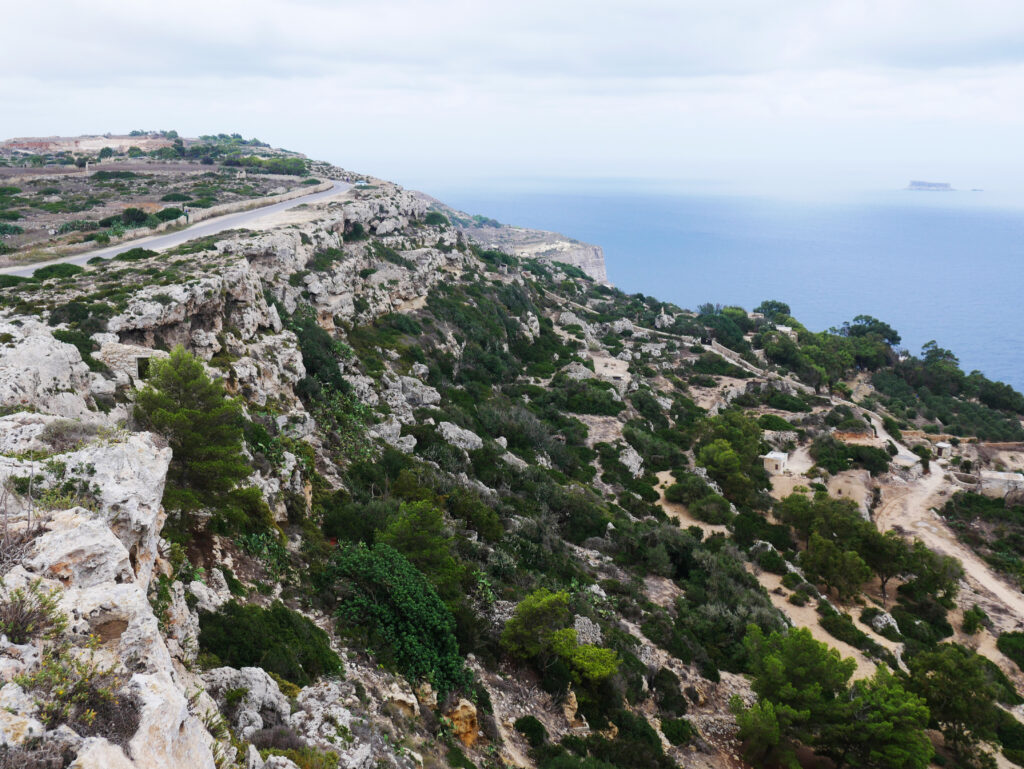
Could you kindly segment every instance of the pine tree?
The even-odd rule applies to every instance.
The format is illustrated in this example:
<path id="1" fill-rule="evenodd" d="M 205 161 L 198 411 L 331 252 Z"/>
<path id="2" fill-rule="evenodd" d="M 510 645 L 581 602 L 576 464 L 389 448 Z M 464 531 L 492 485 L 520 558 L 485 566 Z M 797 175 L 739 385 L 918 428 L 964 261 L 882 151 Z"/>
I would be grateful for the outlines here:
<path id="1" fill-rule="evenodd" d="M 164 495 L 164 506 L 186 516 L 201 508 L 222 509 L 230 504 L 229 493 L 251 472 L 242 453 L 241 410 L 236 401 L 227 397 L 221 383 L 210 379 L 201 362 L 179 345 L 172 352 L 168 359 L 152 362 L 148 384 L 137 394 L 134 415 L 140 426 L 164 436 L 173 452 Z"/>

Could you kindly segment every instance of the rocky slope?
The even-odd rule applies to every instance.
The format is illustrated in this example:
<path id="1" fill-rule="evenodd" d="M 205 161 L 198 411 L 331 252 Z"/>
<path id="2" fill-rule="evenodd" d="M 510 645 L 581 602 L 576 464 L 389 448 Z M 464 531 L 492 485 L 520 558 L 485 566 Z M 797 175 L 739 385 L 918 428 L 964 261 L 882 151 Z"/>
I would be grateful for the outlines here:
<path id="1" fill-rule="evenodd" d="M 962 487 L 946 457 L 926 475 L 911 445 L 932 445 L 931 433 L 889 435 L 878 399 L 826 394 L 766 358 L 775 342 L 746 354 L 723 344 L 722 323 L 606 287 L 599 253 L 507 227 L 485 236 L 429 216 L 431 200 L 373 179 L 373 184 L 246 231 L 161 254 L 139 254 L 45 281 L 18 282 L 0 291 L 0 484 L 2 499 L 0 623 L 27 594 L 50 609 L 24 638 L 0 637 L 0 742 L 28 765 L 91 767 L 354 767 L 579 766 L 653 766 L 735 767 L 744 765 L 730 698 L 755 702 L 742 660 L 742 635 L 751 622 L 769 631 L 800 624 L 856 660 L 858 675 L 870 675 L 881 659 L 900 667 L 906 643 L 873 575 L 857 593 L 874 618 L 823 588 L 824 604 L 855 612 L 860 637 L 836 638 L 805 599 L 819 591 L 803 579 L 801 547 L 769 512 L 772 502 L 812 488 L 852 502 L 857 516 L 923 539 L 934 551 L 967 556 L 938 521 L 914 518 Z M 176 461 L 164 435 L 143 431 L 132 404 L 152 371 L 181 345 L 241 404 L 250 487 L 269 515 L 230 529 L 208 508 L 189 518 L 163 505 Z M 392 569 L 412 568 L 403 596 L 420 589 L 445 630 L 432 652 L 450 642 L 460 658 L 454 687 L 437 672 L 408 674 L 399 638 L 367 631 L 339 602 L 379 585 L 339 579 L 343 566 L 384 543 L 398 553 Z M 210 622 L 239 605 L 273 612 L 279 604 L 307 639 L 323 636 L 341 668 L 300 681 L 281 675 L 267 651 L 259 664 L 228 664 L 212 652 Z M 1024 626 L 1024 618 L 991 587 L 1002 579 L 976 558 L 950 616 L 980 603 L 992 621 L 976 635 L 949 628 L 1019 683 L 1014 663 L 995 648 L 995 636 Z M 519 611 L 551 590 L 562 646 L 527 655 L 508 633 Z M 894 446 L 881 469 L 824 469 L 818 442 L 839 435 L 846 445 Z M 964 440 L 957 461 L 995 468 L 995 454 Z M 788 452 L 788 470 L 765 476 L 759 455 L 771 448 Z M 731 445 L 742 471 L 722 471 L 711 454 Z M 775 327 L 755 318 L 745 339 Z M 681 502 L 673 481 L 701 491 Z M 914 582 L 909 566 L 895 581 Z"/>

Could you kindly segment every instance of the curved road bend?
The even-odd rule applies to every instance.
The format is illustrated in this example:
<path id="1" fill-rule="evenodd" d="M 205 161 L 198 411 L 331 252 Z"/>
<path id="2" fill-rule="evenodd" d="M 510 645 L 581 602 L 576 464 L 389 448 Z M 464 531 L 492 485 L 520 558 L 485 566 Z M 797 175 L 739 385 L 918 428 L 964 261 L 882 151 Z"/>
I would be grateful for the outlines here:
<path id="1" fill-rule="evenodd" d="M 20 276 L 31 276 L 38 268 L 61 263 L 83 265 L 96 256 L 108 259 L 133 248 L 144 247 L 153 250 L 164 250 L 194 239 L 219 233 L 229 229 L 234 229 L 265 216 L 287 210 L 297 206 L 316 202 L 348 191 L 353 185 L 344 182 L 334 181 L 331 189 L 258 208 L 213 218 L 169 234 L 149 236 L 108 247 L 48 261 L 0 268 L 0 274 Z"/>

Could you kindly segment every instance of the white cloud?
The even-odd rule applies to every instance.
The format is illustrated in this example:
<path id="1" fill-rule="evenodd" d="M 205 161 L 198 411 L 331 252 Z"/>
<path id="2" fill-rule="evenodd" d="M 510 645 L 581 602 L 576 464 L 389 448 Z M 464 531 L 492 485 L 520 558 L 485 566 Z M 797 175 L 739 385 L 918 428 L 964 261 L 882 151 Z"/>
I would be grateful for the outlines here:
<path id="1" fill-rule="evenodd" d="M 31 32 L 8 36 L 2 54 L 0 135 L 174 127 L 186 133 L 235 130 L 371 172 L 417 181 L 503 174 L 679 178 L 781 173 L 879 183 L 891 176 L 961 173 L 1010 180 L 1022 172 L 1015 141 L 1024 120 L 1024 11 L 1016 2 L 931 0 L 709 0 L 700 3 L 676 0 L 521 2 L 500 5 L 451 0 L 385 0 L 381 1 L 187 0 L 159 8 L 114 0 L 53 0 L 8 11 L 9 28 Z"/>

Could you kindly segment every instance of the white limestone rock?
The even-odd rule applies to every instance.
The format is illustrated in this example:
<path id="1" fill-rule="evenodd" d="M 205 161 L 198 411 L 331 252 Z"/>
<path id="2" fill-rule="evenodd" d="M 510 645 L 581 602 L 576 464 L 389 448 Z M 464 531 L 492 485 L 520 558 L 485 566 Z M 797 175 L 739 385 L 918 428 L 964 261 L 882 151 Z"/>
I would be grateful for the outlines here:
<path id="1" fill-rule="evenodd" d="M 139 705 L 141 719 L 138 730 L 129 743 L 129 752 L 133 759 L 131 765 L 138 769 L 179 769 L 185 767 L 200 769 L 215 769 L 212 741 L 199 718 L 190 712 L 188 700 L 179 688 L 174 685 L 168 673 L 153 675 L 135 674 L 128 687 Z"/>
<path id="2" fill-rule="evenodd" d="M 574 628 L 577 634 L 577 641 L 581 644 L 600 645 L 602 642 L 602 633 L 600 627 L 594 622 L 587 617 L 577 614 L 574 618 Z"/>
<path id="3" fill-rule="evenodd" d="M 207 685 L 207 689 L 224 711 L 226 703 L 224 696 L 226 691 L 244 689 L 246 694 L 234 708 L 234 724 L 240 739 L 247 739 L 261 729 L 289 723 L 290 712 L 289 699 L 282 694 L 277 683 L 262 668 L 248 667 L 240 669 L 222 667 L 206 671 L 202 676 Z"/>
<path id="4" fill-rule="evenodd" d="M 97 518 L 86 509 L 79 507 L 55 513 L 46 524 L 48 530 L 35 540 L 33 553 L 23 562 L 28 571 L 59 580 L 62 584 L 85 588 L 109 582 L 122 583 L 135 581 L 135 575 L 129 560 L 128 551 L 103 520 Z"/>
<path id="5" fill-rule="evenodd" d="M 883 633 L 887 630 L 891 629 L 900 634 L 900 629 L 898 623 L 892 615 L 887 612 L 883 612 L 872 619 L 870 624 L 876 632 Z"/>
<path id="6" fill-rule="evenodd" d="M 90 373 L 77 348 L 54 338 L 51 329 L 39 321 L 29 319 L 16 324 L 8 321 L 0 321 L 0 338 L 9 340 L 0 345 L 0 408 L 30 407 L 43 412 L 71 418 L 94 418 L 89 411 L 89 404 L 83 394 L 89 393 Z"/>
<path id="7" fill-rule="evenodd" d="M 471 431 L 460 427 L 450 422 L 441 421 L 437 426 L 437 431 L 446 442 L 464 450 L 476 450 L 483 448 L 483 440 L 477 435 Z"/>
<path id="8" fill-rule="evenodd" d="M 157 436 L 147 433 L 128 434 L 121 442 L 88 447 L 64 456 L 68 469 L 83 468 L 83 476 L 96 486 L 99 506 L 98 515 L 112 530 L 127 550 L 132 567 L 139 582 L 148 586 L 157 552 L 161 529 L 166 516 L 161 504 L 166 476 L 172 453 L 170 448 L 159 446 Z"/>
<path id="9" fill-rule="evenodd" d="M 405 453 L 412 453 L 418 440 L 413 435 L 401 436 L 402 423 L 396 418 L 392 416 L 386 421 L 369 428 L 368 433 L 371 437 L 377 438 Z"/>
<path id="10" fill-rule="evenodd" d="M 373 406 L 377 406 L 380 400 L 374 388 L 375 382 L 371 377 L 363 375 L 343 375 L 343 379 L 351 386 L 354 394 L 359 401 L 366 405 Z"/>
<path id="11" fill-rule="evenodd" d="M 597 374 L 589 368 L 574 360 L 562 370 L 569 379 L 577 380 L 577 381 L 596 378 Z"/>
<path id="12" fill-rule="evenodd" d="M 643 473 L 643 459 L 632 446 L 628 445 L 619 453 L 619 460 L 627 469 L 634 478 L 640 477 Z"/>
<path id="13" fill-rule="evenodd" d="M 297 710 L 289 716 L 288 725 L 297 733 L 313 744 L 333 749 L 345 745 L 344 741 L 339 739 L 338 727 L 350 728 L 354 719 L 351 711 L 344 703 L 351 700 L 351 685 L 338 680 L 325 679 L 303 689 L 297 697 Z"/>

